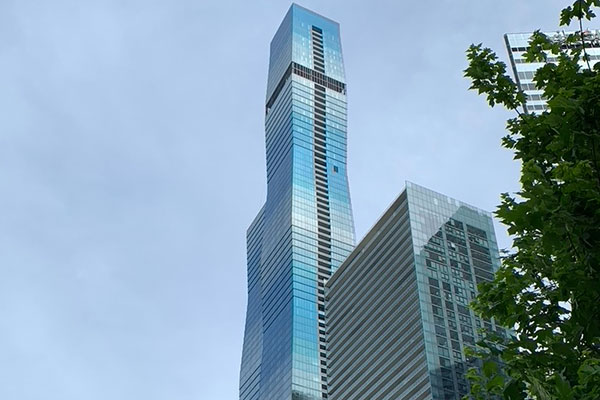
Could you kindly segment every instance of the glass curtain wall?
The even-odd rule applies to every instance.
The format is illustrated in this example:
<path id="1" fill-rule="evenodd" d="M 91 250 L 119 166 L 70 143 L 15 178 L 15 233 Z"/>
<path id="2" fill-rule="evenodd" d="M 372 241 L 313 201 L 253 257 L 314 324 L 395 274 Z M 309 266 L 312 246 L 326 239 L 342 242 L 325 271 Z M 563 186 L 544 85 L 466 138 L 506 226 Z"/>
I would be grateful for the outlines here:
<path id="1" fill-rule="evenodd" d="M 327 399 L 326 349 L 324 317 L 324 283 L 353 249 L 355 238 L 346 170 L 346 89 L 338 23 L 293 4 L 272 40 L 267 88 L 265 129 L 266 133 L 267 195 L 265 205 L 248 231 L 248 304 L 240 380 L 240 400 Z"/>

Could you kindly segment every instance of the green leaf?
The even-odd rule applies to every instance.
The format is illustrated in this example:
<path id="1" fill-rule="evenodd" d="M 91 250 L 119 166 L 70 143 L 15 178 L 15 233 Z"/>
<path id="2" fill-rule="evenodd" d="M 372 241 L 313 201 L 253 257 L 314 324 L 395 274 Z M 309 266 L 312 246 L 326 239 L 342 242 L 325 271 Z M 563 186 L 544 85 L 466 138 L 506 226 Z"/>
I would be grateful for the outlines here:
<path id="1" fill-rule="evenodd" d="M 485 361 L 483 364 L 483 369 L 484 375 L 488 378 L 492 377 L 493 375 L 497 373 L 498 369 L 498 365 L 493 361 Z"/>
<path id="2" fill-rule="evenodd" d="M 569 382 L 567 382 L 561 374 L 555 374 L 555 383 L 556 393 L 558 394 L 558 398 L 562 400 L 574 400 L 574 394 Z"/>
<path id="3" fill-rule="evenodd" d="M 503 396 L 505 400 L 522 400 L 526 398 L 526 396 L 523 392 L 520 387 L 520 385 L 517 381 L 513 380 L 510 383 L 504 387 Z"/>
<path id="4" fill-rule="evenodd" d="M 495 389 L 501 389 L 504 383 L 504 379 L 501 375 L 497 375 L 486 383 L 486 388 L 488 392 L 493 392 L 497 390 Z"/>

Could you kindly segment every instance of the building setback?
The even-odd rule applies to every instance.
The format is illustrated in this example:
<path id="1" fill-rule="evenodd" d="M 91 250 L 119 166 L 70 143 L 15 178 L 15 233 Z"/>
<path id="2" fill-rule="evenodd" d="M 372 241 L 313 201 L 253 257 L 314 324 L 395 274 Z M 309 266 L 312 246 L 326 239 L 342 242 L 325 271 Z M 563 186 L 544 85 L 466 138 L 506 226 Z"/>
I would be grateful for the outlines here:
<path id="1" fill-rule="evenodd" d="M 329 400 L 459 399 L 469 390 L 464 375 L 469 365 L 464 356 L 464 347 L 472 345 L 480 338 L 478 330 L 483 327 L 504 334 L 504 330 L 495 326 L 493 322 L 479 320 L 467 306 L 476 294 L 476 283 L 490 280 L 499 266 L 499 255 L 490 214 L 456 200 L 408 182 L 406 188 L 326 284 L 326 317 L 328 333 L 328 368 Z"/>
<path id="2" fill-rule="evenodd" d="M 324 305 L 324 284 L 354 247 L 354 230 L 346 171 L 346 88 L 339 30 L 337 23 L 294 4 L 290 8 L 271 42 L 265 113 L 267 188 L 267 200 L 247 232 L 248 301 L 240 377 L 240 400 L 313 400 L 327 398 L 326 349 Z"/>
<path id="3" fill-rule="evenodd" d="M 528 49 L 532 33 L 514 33 L 510 34 L 505 34 L 504 37 L 515 80 L 520 90 L 526 94 L 527 99 L 525 110 L 527 113 L 538 112 L 542 112 L 547 109 L 546 102 L 542 91 L 537 88 L 533 79 L 534 75 L 538 68 L 542 67 L 546 63 L 536 62 L 531 63 L 525 60 L 525 53 Z M 586 51 L 589 56 L 590 67 L 600 60 L 600 30 L 592 30 L 583 32 L 586 39 Z M 546 31 L 545 35 L 555 42 L 564 43 L 568 35 L 575 33 L 561 31 L 552 33 Z M 547 62 L 558 63 L 557 55 L 548 54 Z M 587 68 L 587 64 L 583 60 L 580 64 L 582 68 Z M 564 45 L 563 49 L 568 49 Z"/>

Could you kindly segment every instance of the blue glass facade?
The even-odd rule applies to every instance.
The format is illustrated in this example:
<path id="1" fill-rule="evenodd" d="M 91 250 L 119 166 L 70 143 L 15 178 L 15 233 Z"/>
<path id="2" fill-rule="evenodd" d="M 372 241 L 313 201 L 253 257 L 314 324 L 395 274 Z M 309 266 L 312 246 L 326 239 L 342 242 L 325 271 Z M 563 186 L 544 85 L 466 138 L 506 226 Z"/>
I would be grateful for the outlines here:
<path id="1" fill-rule="evenodd" d="M 504 328 L 497 326 L 493 320 L 482 320 L 467 306 L 477 295 L 477 284 L 491 280 L 500 266 L 500 258 L 491 213 L 482 210 L 415 184 L 408 182 L 406 189 L 415 263 L 416 277 L 427 364 L 430 375 L 432 399 L 459 400 L 468 393 L 468 383 L 465 378 L 466 369 L 477 365 L 474 360 L 466 360 L 464 350 L 483 338 L 482 329 L 502 335 L 506 334 Z"/>
<path id="2" fill-rule="evenodd" d="M 266 103 L 267 200 L 247 233 L 248 263 L 248 303 L 240 379 L 240 400 L 327 399 L 326 345 L 324 315 L 324 286 L 326 281 L 341 264 L 354 247 L 354 230 L 346 171 L 346 89 L 338 23 L 296 5 L 292 5 L 272 41 Z"/>

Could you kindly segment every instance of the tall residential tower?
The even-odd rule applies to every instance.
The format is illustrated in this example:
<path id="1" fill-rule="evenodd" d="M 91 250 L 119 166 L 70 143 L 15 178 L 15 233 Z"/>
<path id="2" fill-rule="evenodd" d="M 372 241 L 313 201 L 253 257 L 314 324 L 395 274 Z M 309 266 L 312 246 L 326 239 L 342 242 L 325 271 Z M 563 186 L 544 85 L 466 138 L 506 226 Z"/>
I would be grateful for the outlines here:
<path id="1" fill-rule="evenodd" d="M 354 231 L 346 170 L 346 88 L 338 23 L 293 4 L 271 42 L 266 102 L 266 127 L 267 200 L 247 232 L 248 270 L 248 303 L 240 378 L 240 400 L 313 400 L 327 398 L 327 363 L 324 315 L 324 283 L 354 248 Z"/>

